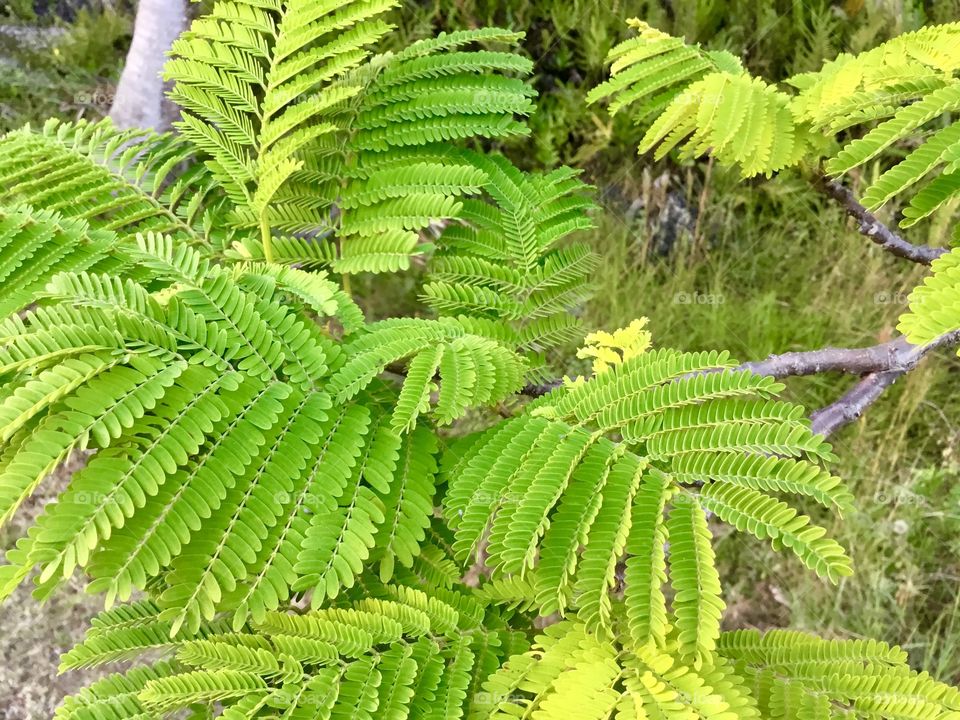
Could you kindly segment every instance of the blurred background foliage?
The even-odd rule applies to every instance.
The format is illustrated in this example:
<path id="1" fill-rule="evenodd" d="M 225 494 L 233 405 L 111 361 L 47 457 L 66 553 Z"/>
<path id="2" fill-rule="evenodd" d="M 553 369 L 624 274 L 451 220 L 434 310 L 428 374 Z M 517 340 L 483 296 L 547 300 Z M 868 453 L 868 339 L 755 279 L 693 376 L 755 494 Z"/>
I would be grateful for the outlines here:
<path id="1" fill-rule="evenodd" d="M 495 0 L 408 0 L 395 14 L 397 46 L 445 29 L 497 25 L 526 31 L 525 51 L 536 63 L 535 84 L 540 96 L 531 137 L 502 149 L 529 170 L 567 163 L 583 169 L 602 201 L 596 229 L 586 238 L 602 257 L 595 299 L 582 310 L 588 327 L 613 329 L 648 315 L 656 343 L 689 350 L 725 348 L 744 360 L 772 353 L 834 345 L 872 344 L 891 337 L 909 291 L 924 276 L 924 269 L 896 260 L 866 242 L 837 210 L 793 174 L 745 183 L 705 162 L 680 164 L 637 157 L 638 132 L 625 115 L 612 121 L 600 107 L 585 107 L 584 94 L 605 77 L 603 59 L 610 47 L 628 35 L 624 19 L 637 16 L 668 32 L 740 55 L 751 70 L 772 81 L 816 68 L 841 52 L 857 52 L 926 24 L 960 20 L 960 0 Z M 836 435 L 837 469 L 858 494 L 858 512 L 840 521 L 823 519 L 852 552 L 859 572 L 836 590 L 815 582 L 799 565 L 741 537 L 724 537 L 719 546 L 732 626 L 784 625 L 847 636 L 880 636 L 903 645 L 914 661 L 954 684 L 960 679 L 960 401 L 955 390 L 960 364 L 945 353 L 902 380 L 858 422 Z M 8 0 L 0 15 L 0 131 L 48 118 L 96 118 L 107 112 L 129 39 L 135 6 L 131 0 L 38 2 Z M 415 275 L 390 284 L 358 277 L 359 288 L 378 283 L 366 310 L 374 317 L 405 313 L 416 307 Z M 851 377 L 824 376 L 790 380 L 789 391 L 811 409 L 829 402 L 851 385 Z M 924 230 L 913 228 L 912 241 L 946 245 L 945 220 L 935 220 Z"/>
<path id="2" fill-rule="evenodd" d="M 100 117 L 108 111 L 114 89 L 131 36 L 135 5 L 132 0 L 102 1 L 61 0 L 57 2 L 33 2 L 29 0 L 5 0 L 9 7 L 0 10 L 0 131 L 6 131 L 30 122 L 37 123 L 53 116 L 72 119 Z"/>

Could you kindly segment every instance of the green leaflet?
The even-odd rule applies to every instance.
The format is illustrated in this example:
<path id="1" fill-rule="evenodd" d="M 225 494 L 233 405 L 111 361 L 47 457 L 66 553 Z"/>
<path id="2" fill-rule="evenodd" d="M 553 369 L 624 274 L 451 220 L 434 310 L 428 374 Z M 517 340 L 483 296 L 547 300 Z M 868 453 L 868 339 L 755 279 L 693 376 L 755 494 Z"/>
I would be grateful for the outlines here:
<path id="1" fill-rule="evenodd" d="M 470 332 L 470 325 L 446 318 L 437 321 L 416 319 L 391 319 L 372 324 L 362 333 L 357 333 L 346 346 L 347 357 L 328 385 L 340 402 L 349 400 L 380 373 L 409 359 L 392 422 L 395 430 L 402 433 L 413 428 L 418 417 L 431 409 L 431 397 L 435 376 L 439 375 L 440 392 L 434 413 L 439 422 L 446 424 L 461 416 L 468 407 L 491 405 L 510 396 L 522 386 L 527 369 L 526 361 L 502 343 Z"/>
<path id="2" fill-rule="evenodd" d="M 920 345 L 932 342 L 943 335 L 960 329 L 960 308 L 957 303 L 960 296 L 960 284 L 958 284 L 958 260 L 960 252 L 953 250 L 936 259 L 931 266 L 932 272 L 910 295 L 908 312 L 901 316 L 898 327 L 912 343 Z"/>
<path id="3" fill-rule="evenodd" d="M 510 632 L 500 628 L 497 615 L 460 590 L 436 598 L 415 588 L 400 586 L 373 586 L 364 600 L 340 600 L 335 606 L 302 614 L 268 613 L 260 623 L 229 632 L 222 621 L 201 624 L 196 635 L 176 635 L 172 640 L 160 608 L 149 601 L 120 606 L 97 617 L 83 642 L 68 654 L 64 667 L 87 667 L 149 651 L 175 657 L 176 663 L 162 661 L 105 679 L 67 700 L 58 717 L 81 718 L 117 702 L 124 703 L 124 716 L 173 711 L 195 704 L 222 703 L 226 718 L 266 706 L 288 718 L 324 707 L 337 716 L 393 717 L 416 716 L 446 718 L 466 715 L 475 698 L 465 693 L 477 671 L 483 677 L 519 647 L 510 640 Z M 445 637 L 459 629 L 466 633 L 450 644 Z"/>
<path id="4" fill-rule="evenodd" d="M 139 130 L 118 131 L 108 119 L 94 124 L 84 121 L 73 124 L 50 119 L 37 133 L 25 128 L 0 138 L 0 203 L 8 207 L 25 203 L 37 211 L 53 212 L 89 225 L 92 229 L 126 238 L 148 232 L 166 233 L 187 240 L 204 235 L 221 211 L 221 202 L 215 182 L 196 159 L 193 148 L 182 137 Z M 104 269 L 117 267 L 107 260 Z"/>
<path id="5" fill-rule="evenodd" d="M 512 336 L 500 338 L 532 356 L 579 336 L 579 323 L 565 310 L 582 302 L 589 296 L 588 274 L 596 267 L 596 257 L 584 245 L 564 243 L 570 234 L 593 226 L 586 213 L 594 208 L 575 172 L 566 168 L 539 175 L 523 174 L 502 157 L 463 152 L 463 162 L 483 173 L 483 186 L 492 202 L 465 200 L 460 215 L 464 223 L 449 226 L 440 237 L 440 247 L 422 291 L 424 301 L 445 316 L 477 319 L 476 333 L 485 334 L 482 328 L 493 319 L 500 321 L 492 327 L 508 325 Z"/>
<path id="6" fill-rule="evenodd" d="M 796 510 L 782 502 L 751 489 L 713 484 L 705 487 L 700 494 L 706 508 L 716 512 L 718 516 L 741 530 L 747 530 L 761 539 L 770 538 L 776 548 L 790 548 L 810 569 L 834 582 L 852 573 L 850 561 L 842 547 L 834 540 L 825 536 L 825 529 L 810 523 L 809 517 L 797 514 Z"/>
<path id="7" fill-rule="evenodd" d="M 668 630 L 667 617 L 667 604 L 663 589 L 666 579 L 666 545 L 669 538 L 664 518 L 665 506 L 672 492 L 668 476 L 652 471 L 646 474 L 636 496 L 632 516 L 635 526 L 630 533 L 626 550 L 629 556 L 625 563 L 624 580 L 626 585 L 625 596 L 625 607 L 630 638 L 638 646 L 649 645 L 660 646 L 665 643 Z"/>
<path id="8" fill-rule="evenodd" d="M 119 265 L 110 255 L 117 241 L 116 235 L 108 231 L 92 231 L 86 221 L 69 219 L 51 211 L 35 213 L 28 208 L 13 208 L 9 210 L 0 207 L 0 288 L 0 316 L 5 317 L 27 305 L 52 277 L 61 272 L 78 272 L 90 269 L 104 270 L 117 269 Z"/>
<path id="9" fill-rule="evenodd" d="M 344 589 L 349 589 L 361 573 L 375 543 L 378 527 L 386 521 L 382 496 L 387 492 L 395 476 L 401 439 L 390 427 L 386 415 L 381 414 L 373 420 L 367 433 L 368 439 L 344 489 L 338 496 L 334 516 L 339 522 L 331 522 L 329 516 L 319 513 L 312 515 L 304 540 L 296 568 L 303 578 L 300 582 L 303 587 L 313 587 L 315 601 L 318 605 L 328 598 L 335 598 Z"/>
<path id="10" fill-rule="evenodd" d="M 675 593 L 672 601 L 681 655 L 692 659 L 698 668 L 710 655 L 720 634 L 720 621 L 725 605 L 720 596 L 720 580 L 714 564 L 715 559 L 711 543 L 712 539 L 705 514 L 697 499 L 692 496 L 677 496 L 672 502 L 666 528 L 670 542 L 669 577 Z"/>
<path id="11" fill-rule="evenodd" d="M 737 60 L 722 53 L 712 53 L 661 32 L 641 21 L 631 22 L 638 34 L 614 47 L 608 55 L 611 78 L 590 92 L 587 102 L 608 101 L 611 114 L 628 108 L 646 129 L 639 143 L 641 153 L 656 149 L 659 158 L 676 149 L 683 158 L 709 154 L 725 165 L 738 167 L 743 177 L 772 173 L 805 160 L 824 161 L 827 174 L 842 175 L 865 165 L 899 142 L 921 139 L 902 159 L 879 175 L 863 192 L 863 203 L 872 210 L 917 187 L 900 224 L 906 227 L 929 215 L 957 192 L 955 156 L 958 136 L 957 124 L 949 122 L 924 137 L 927 126 L 958 107 L 958 27 L 956 23 L 921 28 L 854 56 L 844 52 L 817 71 L 787 79 L 790 94 L 747 74 Z M 835 136 L 859 125 L 864 131 L 838 137 L 842 148 L 830 157 Z"/>
<path id="12" fill-rule="evenodd" d="M 522 415 L 488 431 L 472 443 L 455 444 L 441 464 L 448 487 L 444 511 L 454 530 L 453 553 L 464 563 L 481 559 L 493 579 L 490 596 L 548 614 L 574 613 L 593 631 L 613 632 L 617 622 L 611 595 L 623 591 L 630 634 L 640 644 L 663 645 L 669 632 L 663 584 L 667 580 L 665 547 L 669 539 L 670 576 L 681 656 L 698 666 L 714 647 L 723 606 L 704 509 L 713 511 L 723 520 L 794 551 L 812 570 L 835 581 L 850 571 L 847 554 L 819 528 L 770 493 L 786 492 L 809 496 L 840 509 L 849 507 L 849 492 L 818 463 L 833 458 L 828 444 L 812 433 L 800 407 L 774 399 L 780 384 L 744 371 L 718 371 L 731 363 L 725 354 L 657 350 L 636 355 L 586 381 L 557 388 Z"/>
<path id="13" fill-rule="evenodd" d="M 632 516 L 630 509 L 643 476 L 643 463 L 632 456 L 627 455 L 618 460 L 611 470 L 608 485 L 602 495 L 602 501 L 587 538 L 586 548 L 583 552 L 574 591 L 574 596 L 584 622 L 591 628 L 606 628 L 610 626 L 612 609 L 610 594 L 616 584 L 616 561 L 624 552 L 627 540 L 632 528 Z"/>
<path id="14" fill-rule="evenodd" d="M 377 546 L 380 559 L 379 578 L 386 583 L 393 577 L 396 563 L 410 567 L 425 536 L 424 531 L 429 525 L 429 520 L 433 513 L 433 498 L 435 491 L 436 462 L 434 457 L 437 447 L 435 435 L 423 426 L 419 426 L 405 436 L 399 451 L 397 467 L 389 493 L 384 499 L 384 522 L 378 533 Z"/>

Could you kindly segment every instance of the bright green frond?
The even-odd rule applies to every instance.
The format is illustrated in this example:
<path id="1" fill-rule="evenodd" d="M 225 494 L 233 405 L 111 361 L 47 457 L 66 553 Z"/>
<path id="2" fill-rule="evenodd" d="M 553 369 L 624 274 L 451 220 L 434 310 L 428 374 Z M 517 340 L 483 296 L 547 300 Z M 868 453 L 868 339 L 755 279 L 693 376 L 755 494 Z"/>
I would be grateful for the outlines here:
<path id="1" fill-rule="evenodd" d="M 914 289 L 909 298 L 909 311 L 901 316 L 898 327 L 912 344 L 922 345 L 932 342 L 943 335 L 960 329 L 960 250 L 955 249 L 933 261 L 931 274 L 925 278 L 923 284 Z"/>
<path id="2" fill-rule="evenodd" d="M 803 713 L 821 707 L 851 717 L 951 718 L 960 711 L 960 694 L 956 689 L 936 681 L 925 673 L 916 673 L 906 664 L 906 652 L 873 640 L 826 640 L 799 632 L 774 630 L 763 634 L 752 629 L 722 634 L 718 642 L 718 652 L 743 669 L 742 675 L 748 684 L 765 688 L 756 696 L 761 712 L 799 718 L 836 716 L 831 714 L 817 716 Z"/>
<path id="3" fill-rule="evenodd" d="M 629 534 L 626 550 L 628 557 L 625 564 L 624 579 L 625 586 L 624 595 L 626 615 L 630 637 L 636 646 L 649 645 L 660 646 L 664 644 L 668 629 L 666 600 L 663 589 L 666 579 L 666 547 L 669 537 L 664 515 L 666 503 L 671 493 L 669 478 L 660 472 L 651 470 L 645 474 L 643 481 L 635 497 L 632 518 L 634 524 Z"/>
<path id="4" fill-rule="evenodd" d="M 113 675 L 68 698 L 61 713 L 70 718 L 138 718 L 185 709 L 193 705 L 222 704 L 224 718 L 247 718 L 267 708 L 285 718 L 306 718 L 321 711 L 325 716 L 383 718 L 424 717 L 444 719 L 467 716 L 486 702 L 479 683 L 512 652 L 526 649 L 512 640 L 509 631 L 499 628 L 497 615 L 488 615 L 463 589 L 432 597 L 430 587 L 425 591 L 402 586 L 373 586 L 367 598 L 301 614 L 269 612 L 261 623 L 229 632 L 220 621 L 201 626 L 199 635 L 169 637 L 169 625 L 157 617 L 160 608 L 149 602 L 121 606 L 97 618 L 85 641 L 70 653 L 68 667 L 82 667 L 115 659 L 153 655 L 152 665 L 121 675 Z M 464 609 L 473 618 L 461 634 L 457 624 L 465 620 Z M 176 657 L 176 662 L 155 659 L 157 655 Z"/>
<path id="5" fill-rule="evenodd" d="M 611 78 L 592 90 L 587 101 L 609 100 L 611 114 L 629 108 L 637 122 L 648 127 L 639 144 L 640 153 L 656 150 L 657 159 L 676 149 L 682 159 L 708 154 L 724 165 L 738 167 L 743 177 L 774 173 L 786 167 L 825 161 L 825 171 L 833 176 L 848 173 L 888 153 L 899 156 L 895 165 L 883 169 L 863 193 L 863 204 L 874 210 L 893 198 L 912 193 L 900 224 L 907 227 L 932 214 L 960 192 L 956 164 L 959 132 L 948 116 L 960 107 L 960 60 L 958 23 L 930 26 L 902 35 L 856 56 L 842 53 L 819 70 L 788 78 L 789 93 L 748 74 L 737 60 L 725 53 L 708 53 L 637 21 L 630 22 L 639 33 L 610 50 Z"/>
<path id="6" fill-rule="evenodd" d="M 6 209 L 0 205 L 0 317 L 5 317 L 31 303 L 50 279 L 60 272 L 78 272 L 90 269 L 103 270 L 116 268 L 122 265 L 115 235 L 108 231 L 91 229 L 85 221 L 64 218 L 54 212 L 23 207 Z"/>
<path id="7" fill-rule="evenodd" d="M 459 224 L 451 224 L 439 239 L 440 249 L 430 267 L 431 274 L 423 289 L 423 300 L 443 315 L 480 318 L 508 324 L 515 334 L 518 350 L 536 354 L 579 336 L 579 326 L 569 312 L 589 296 L 588 275 L 596 267 L 596 256 L 583 246 L 564 242 L 575 231 L 593 227 L 587 213 L 594 208 L 584 194 L 586 187 L 566 168 L 543 175 L 525 175 L 500 156 L 484 156 L 473 152 L 462 154 L 466 161 L 485 174 L 484 189 L 493 202 L 465 201 Z"/>
<path id="8" fill-rule="evenodd" d="M 435 457 L 437 448 L 436 437 L 427 427 L 420 425 L 405 434 L 400 448 L 396 472 L 391 481 L 389 492 L 384 498 L 384 522 L 377 535 L 376 552 L 379 559 L 379 576 L 385 583 L 393 577 L 395 565 L 399 564 L 409 568 L 418 554 L 433 512 L 433 500 L 437 467 Z"/>
<path id="9" fill-rule="evenodd" d="M 445 513 L 455 532 L 453 551 L 459 560 L 481 559 L 497 584 L 491 595 L 524 607 L 532 604 L 545 615 L 576 610 L 589 628 L 610 630 L 616 625 L 613 598 L 623 592 L 630 634 L 639 645 L 664 643 L 668 632 L 663 584 L 667 578 L 665 548 L 669 539 L 676 622 L 683 656 L 700 666 L 713 650 L 723 607 L 704 510 L 714 511 L 721 519 L 794 550 L 813 570 L 832 578 L 849 573 L 849 561 L 838 544 L 769 493 L 792 492 L 846 510 L 851 493 L 817 461 L 833 459 L 829 445 L 811 431 L 800 407 L 773 399 L 782 386 L 771 378 L 723 368 L 732 364 L 725 354 L 638 350 L 630 345 L 622 357 L 610 346 L 593 378 L 566 384 L 534 403 L 527 413 L 481 434 L 473 443 L 454 444 L 441 466 L 449 487 L 444 499 Z M 598 341 L 630 334 L 625 330 L 590 336 Z M 678 485 L 703 486 L 698 496 Z"/>
<path id="10" fill-rule="evenodd" d="M 222 195 L 206 169 L 195 159 L 192 147 L 181 138 L 168 134 L 161 135 L 141 130 L 116 130 L 110 121 L 67 123 L 50 120 L 38 132 L 25 128 L 0 138 L 0 203 L 9 206 L 24 204 L 87 222 L 92 228 L 112 231 L 121 237 L 129 237 L 141 232 L 168 233 L 189 241 L 204 236 L 213 219 L 222 215 Z"/>
<path id="11" fill-rule="evenodd" d="M 385 371 L 396 370 L 401 363 L 407 366 L 393 420 L 395 429 L 402 432 L 413 427 L 419 414 L 430 409 L 436 377 L 441 389 L 434 412 L 441 423 L 448 423 L 464 414 L 468 408 L 491 405 L 504 399 L 522 387 L 528 367 L 524 359 L 500 343 L 468 333 L 463 324 L 449 317 L 438 321 L 411 319 L 386 320 L 369 326 L 365 332 L 354 335 L 346 346 L 347 360 L 330 380 L 329 387 L 339 401 L 349 400 Z"/>
<path id="12" fill-rule="evenodd" d="M 776 548 L 789 548 L 812 570 L 834 582 L 853 573 L 850 561 L 842 547 L 834 540 L 825 536 L 825 529 L 811 523 L 809 517 L 802 515 L 786 504 L 752 489 L 716 483 L 705 486 L 698 495 L 704 507 L 714 512 L 723 520 L 762 539 L 770 539 Z"/>
<path id="13" fill-rule="evenodd" d="M 314 262 L 331 263 L 340 272 L 393 271 L 408 267 L 410 256 L 418 252 L 418 233 L 435 221 L 455 217 L 461 208 L 457 196 L 477 193 L 484 182 L 483 172 L 448 157 L 453 146 L 472 137 L 497 138 L 528 133 L 522 119 L 532 112 L 531 91 L 523 81 L 532 65 L 512 53 L 467 48 L 489 42 L 515 44 L 522 36 L 497 29 L 458 32 L 448 38 L 419 42 L 402 52 L 372 56 L 372 47 L 394 28 L 379 17 L 394 7 L 395 0 L 300 1 L 245 4 L 218 2 L 176 42 L 164 76 L 176 84 L 169 96 L 184 109 L 177 129 L 206 159 L 206 168 L 234 204 L 233 224 L 258 235 L 266 259 L 292 259 L 302 237 L 335 230 L 340 236 L 340 252 L 307 253 Z M 238 241 L 242 247 L 253 243 L 252 233 Z"/>
<path id="14" fill-rule="evenodd" d="M 672 601 L 681 656 L 692 660 L 696 667 L 707 661 L 715 648 L 720 632 L 720 621 L 725 604 L 721 598 L 721 589 L 712 546 L 712 537 L 703 508 L 694 495 L 680 494 L 673 498 L 666 526 L 670 544 L 669 563 L 669 575 L 674 594 Z"/>
<path id="15" fill-rule="evenodd" d="M 613 114 L 638 102 L 643 102 L 636 111 L 639 117 L 645 117 L 657 108 L 667 105 L 685 86 L 711 72 L 724 69 L 712 53 L 703 52 L 698 46 L 685 45 L 681 38 L 674 38 L 635 18 L 629 24 L 638 31 L 637 35 L 614 46 L 608 55 L 611 79 L 591 90 L 586 101 L 590 103 L 610 97 L 609 111 Z"/>

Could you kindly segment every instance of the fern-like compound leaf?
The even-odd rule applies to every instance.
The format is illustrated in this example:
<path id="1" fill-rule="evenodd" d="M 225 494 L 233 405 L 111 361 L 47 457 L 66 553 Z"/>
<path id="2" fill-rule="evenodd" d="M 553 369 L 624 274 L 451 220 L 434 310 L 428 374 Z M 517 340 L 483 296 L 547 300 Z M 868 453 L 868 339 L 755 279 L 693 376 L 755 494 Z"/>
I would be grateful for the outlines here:
<path id="1" fill-rule="evenodd" d="M 229 632 L 220 620 L 200 626 L 199 635 L 170 637 L 161 609 L 149 601 L 119 607 L 99 616 L 84 641 L 68 654 L 65 668 L 82 667 L 154 653 L 153 664 L 103 679 L 66 700 L 58 718 L 137 718 L 189 708 L 221 706 L 225 718 L 249 717 L 266 708 L 287 718 L 309 717 L 309 712 L 334 717 L 465 717 L 484 704 L 483 692 L 467 692 L 512 653 L 524 651 L 498 616 L 461 589 L 437 595 L 405 586 L 372 586 L 364 599 L 340 601 L 335 605 L 301 614 L 267 613 L 260 622 Z"/>
<path id="2" fill-rule="evenodd" d="M 694 659 L 694 665 L 699 667 L 715 648 L 720 632 L 720 621 L 725 605 L 720 596 L 721 589 L 711 542 L 712 538 L 703 509 L 696 497 L 679 495 L 672 503 L 666 527 L 670 543 L 670 581 L 675 593 L 672 601 L 681 655 Z"/>
<path id="3" fill-rule="evenodd" d="M 531 71 L 530 63 L 511 53 L 467 48 L 483 42 L 517 43 L 520 35 L 498 30 L 461 31 L 452 42 L 420 41 L 400 53 L 373 54 L 375 44 L 394 28 L 380 17 L 395 6 L 394 0 L 342 0 L 332 3 L 303 0 L 286 3 L 216 3 L 210 15 L 197 19 L 175 45 L 164 76 L 175 83 L 170 97 L 184 109 L 177 128 L 203 159 L 209 173 L 223 189 L 232 204 L 232 225 L 242 229 L 238 244 L 248 247 L 252 235 L 260 240 L 265 259 L 290 258 L 298 245 L 314 261 L 333 264 L 340 272 L 391 271 L 408 268 L 410 256 L 420 251 L 418 233 L 433 222 L 459 216 L 461 196 L 478 192 L 486 180 L 481 170 L 448 157 L 455 144 L 472 137 L 500 138 L 529 132 L 521 120 L 531 112 L 530 90 L 521 79 Z M 339 253 L 316 252 L 297 237 L 336 232 L 341 240 Z M 475 101 L 483 93 L 482 109 Z"/>
<path id="4" fill-rule="evenodd" d="M 589 293 L 588 275 L 596 266 L 596 258 L 585 246 L 564 242 L 571 233 L 593 226 L 587 215 L 593 207 L 584 194 L 585 187 L 571 170 L 562 169 L 540 176 L 523 174 L 504 158 L 465 151 L 462 156 L 469 165 L 483 172 L 483 187 L 493 202 L 464 200 L 460 224 L 451 224 L 440 237 L 440 248 L 431 265 L 431 275 L 423 289 L 423 299 L 443 315 L 474 318 L 485 324 L 493 320 L 512 329 L 509 342 L 525 353 L 534 355 L 578 336 L 578 322 L 565 310 L 582 302 Z"/>
<path id="5" fill-rule="evenodd" d="M 117 130 L 108 119 L 97 123 L 80 122 L 73 124 L 50 120 L 37 133 L 27 128 L 7 134 L 0 142 L 0 203 L 8 207 L 23 204 L 85 222 L 94 229 L 111 231 L 123 238 L 146 232 L 164 233 L 187 239 L 205 236 L 224 211 L 222 194 L 206 168 L 196 160 L 193 148 L 182 137 L 139 130 Z"/>
<path id="6" fill-rule="evenodd" d="M 909 144 L 910 149 L 865 189 L 862 202 L 874 210 L 895 198 L 909 194 L 901 223 L 905 228 L 932 214 L 957 194 L 958 131 L 954 122 L 940 120 L 958 109 L 960 54 L 957 49 L 960 26 L 955 23 L 928 27 L 902 35 L 856 56 L 843 53 L 819 70 L 788 78 L 789 93 L 748 74 L 737 60 L 723 53 L 710 53 L 657 30 L 640 21 L 631 21 L 638 34 L 613 48 L 609 54 L 611 78 L 588 94 L 589 103 L 607 99 L 612 114 L 629 107 L 638 122 L 648 127 L 639 143 L 640 152 L 655 150 L 658 158 L 676 149 L 682 158 L 709 154 L 725 165 L 738 167 L 744 177 L 776 172 L 805 160 L 825 160 L 825 171 L 833 176 L 848 173 L 883 155 L 896 145 Z M 834 153 L 837 138 L 842 148 Z"/>
<path id="7" fill-rule="evenodd" d="M 630 635 L 640 644 L 663 645 L 669 630 L 663 586 L 667 579 L 665 546 L 670 545 L 670 580 L 680 654 L 699 668 L 714 649 L 723 607 L 705 510 L 734 525 L 794 551 L 810 568 L 834 581 L 850 572 L 849 560 L 839 545 L 771 493 L 787 492 L 808 496 L 840 509 L 849 508 L 849 491 L 818 462 L 833 459 L 829 446 L 812 432 L 799 407 L 773 399 L 782 386 L 769 378 L 723 368 L 731 363 L 725 354 L 634 350 L 630 344 L 622 352 L 607 346 L 601 373 L 558 388 L 518 417 L 454 447 L 440 465 L 448 487 L 444 511 L 456 534 L 452 549 L 459 560 L 482 562 L 494 581 L 493 595 L 521 606 L 536 606 L 543 614 L 577 612 L 589 630 L 610 632 L 616 623 L 612 598 L 623 592 Z"/>

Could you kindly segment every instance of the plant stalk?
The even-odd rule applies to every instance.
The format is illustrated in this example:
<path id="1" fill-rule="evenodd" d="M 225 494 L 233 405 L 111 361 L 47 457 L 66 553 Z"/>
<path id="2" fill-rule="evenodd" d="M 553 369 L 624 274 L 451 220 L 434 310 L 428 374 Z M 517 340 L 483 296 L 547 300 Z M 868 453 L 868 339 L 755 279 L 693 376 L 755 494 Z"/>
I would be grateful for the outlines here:
<path id="1" fill-rule="evenodd" d="M 274 260 L 272 241 L 272 231 L 268 219 L 263 215 L 260 220 L 261 240 L 264 259 L 267 263 L 272 263 Z"/>

